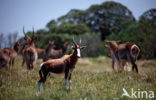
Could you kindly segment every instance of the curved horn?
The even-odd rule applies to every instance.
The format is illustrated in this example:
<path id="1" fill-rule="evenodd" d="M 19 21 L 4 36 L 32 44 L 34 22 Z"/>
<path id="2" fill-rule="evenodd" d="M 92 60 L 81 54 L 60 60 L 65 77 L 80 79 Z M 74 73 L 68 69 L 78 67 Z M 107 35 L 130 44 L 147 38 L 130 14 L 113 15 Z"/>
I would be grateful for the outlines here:
<path id="1" fill-rule="evenodd" d="M 81 45 L 82 40 L 81 39 L 81 37 L 79 42 Z"/>
<path id="2" fill-rule="evenodd" d="M 26 35 L 24 28 L 24 25 L 23 27 L 23 31 L 25 38 L 26 39 L 30 39 L 30 37 Z"/>
<path id="3" fill-rule="evenodd" d="M 25 36 L 26 34 L 24 30 L 24 25 L 23 28 L 23 32 Z"/>
<path id="4" fill-rule="evenodd" d="M 74 37 L 72 38 L 74 45 L 77 45 L 76 41 L 75 43 Z"/>

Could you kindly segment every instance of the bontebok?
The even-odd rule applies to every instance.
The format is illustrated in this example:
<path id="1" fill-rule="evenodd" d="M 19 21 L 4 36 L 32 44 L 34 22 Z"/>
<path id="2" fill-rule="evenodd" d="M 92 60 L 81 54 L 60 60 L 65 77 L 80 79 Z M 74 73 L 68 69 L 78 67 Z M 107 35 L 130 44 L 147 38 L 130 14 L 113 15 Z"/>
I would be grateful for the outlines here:
<path id="1" fill-rule="evenodd" d="M 40 92 L 40 85 L 42 82 L 44 91 L 45 89 L 45 83 L 48 73 L 50 72 L 58 74 L 63 73 L 65 74 L 64 89 L 66 86 L 66 82 L 68 79 L 69 85 L 69 89 L 71 89 L 71 76 L 72 72 L 74 69 L 78 59 L 79 58 L 81 57 L 80 51 L 87 46 L 82 46 L 77 44 L 74 39 L 73 37 L 73 41 L 74 45 L 72 48 L 75 50 L 71 53 L 73 54 L 68 55 L 64 55 L 64 56 L 58 59 L 49 60 L 45 62 L 43 62 L 40 66 L 39 72 L 40 80 L 38 82 L 38 88 Z"/>

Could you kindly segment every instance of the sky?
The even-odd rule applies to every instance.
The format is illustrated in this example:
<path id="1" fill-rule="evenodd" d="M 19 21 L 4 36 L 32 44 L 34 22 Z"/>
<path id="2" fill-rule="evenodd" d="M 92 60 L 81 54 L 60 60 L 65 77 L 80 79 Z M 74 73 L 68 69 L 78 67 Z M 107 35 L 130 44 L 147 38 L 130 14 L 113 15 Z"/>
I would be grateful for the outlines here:
<path id="1" fill-rule="evenodd" d="M 17 32 L 19 33 L 19 36 L 23 36 L 22 30 L 24 25 L 25 29 L 25 31 L 30 31 L 32 30 L 32 26 L 34 26 L 35 30 L 41 29 L 45 28 L 46 25 L 50 20 L 55 19 L 56 19 L 61 16 L 64 15 L 72 9 L 79 9 L 84 10 L 88 8 L 93 4 L 100 4 L 106 1 L 113 1 L 118 2 L 126 6 L 132 12 L 136 19 L 138 19 L 140 15 L 144 13 L 146 11 L 152 8 L 156 8 L 156 0 L 0 0 L 0 33 L 7 34 Z"/>

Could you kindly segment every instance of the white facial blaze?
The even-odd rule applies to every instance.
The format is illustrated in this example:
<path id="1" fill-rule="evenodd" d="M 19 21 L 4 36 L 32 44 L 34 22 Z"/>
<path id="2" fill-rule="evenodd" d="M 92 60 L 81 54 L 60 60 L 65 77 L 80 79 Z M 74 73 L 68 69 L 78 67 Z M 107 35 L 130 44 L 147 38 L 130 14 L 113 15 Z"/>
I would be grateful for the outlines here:
<path id="1" fill-rule="evenodd" d="M 77 48 L 77 56 L 80 57 L 81 57 L 80 50 L 81 49 Z"/>

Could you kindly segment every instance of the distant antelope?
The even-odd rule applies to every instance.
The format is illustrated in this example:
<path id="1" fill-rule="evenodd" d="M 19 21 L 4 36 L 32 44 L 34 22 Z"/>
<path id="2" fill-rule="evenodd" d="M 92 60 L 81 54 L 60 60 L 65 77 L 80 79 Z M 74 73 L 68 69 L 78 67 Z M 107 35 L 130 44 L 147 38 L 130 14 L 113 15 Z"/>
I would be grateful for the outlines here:
<path id="1" fill-rule="evenodd" d="M 45 62 L 43 62 L 40 66 L 39 72 L 40 80 L 38 82 L 38 88 L 40 92 L 40 85 L 42 82 L 44 91 L 45 89 L 45 82 L 47 78 L 48 73 L 52 72 L 53 73 L 59 74 L 61 73 L 65 73 L 64 89 L 66 86 L 66 82 L 68 78 L 69 85 L 69 89 L 71 89 L 71 74 L 74 69 L 77 62 L 78 58 L 80 58 L 81 54 L 80 53 L 81 49 L 85 48 L 87 46 L 82 46 L 77 44 L 74 39 L 73 37 L 74 48 L 73 46 L 72 48 L 74 49 L 73 53 L 69 55 L 65 55 L 62 57 L 57 59 L 49 60 Z"/>
<path id="2" fill-rule="evenodd" d="M 20 49 L 20 44 L 21 43 L 17 42 L 15 43 L 13 48 L 4 48 L 4 51 L 9 57 L 10 55 L 11 65 L 14 66 L 14 62 L 17 55 Z"/>
<path id="3" fill-rule="evenodd" d="M 46 55 L 45 54 L 45 49 L 40 48 L 36 48 L 37 53 L 38 55 L 38 59 L 43 59 L 43 61 Z"/>
<path id="4" fill-rule="evenodd" d="M 58 50 L 55 50 L 54 47 L 54 41 L 50 42 L 47 49 L 46 50 L 46 59 L 44 61 L 48 60 L 49 58 L 54 59 L 60 58 L 66 54 L 69 47 L 69 46 L 68 42 L 65 42 L 62 49 Z"/>
<path id="5" fill-rule="evenodd" d="M 43 61 L 46 61 L 47 58 L 45 57 L 47 57 L 46 52 L 48 52 L 50 54 L 48 51 L 52 51 L 50 50 L 53 49 L 55 47 L 54 42 L 54 41 L 49 41 L 47 48 L 45 49 L 40 48 L 36 48 L 36 50 L 38 54 L 38 59 L 43 59 Z"/>
<path id="6" fill-rule="evenodd" d="M 108 49 L 108 57 L 109 55 L 112 59 L 112 68 L 114 71 L 115 58 L 115 57 L 112 50 L 111 49 L 109 45 L 105 44 L 104 47 Z M 122 61 L 122 66 L 125 67 L 126 67 L 127 63 L 127 61 Z"/>
<path id="7" fill-rule="evenodd" d="M 10 67 L 10 57 L 5 53 L 3 52 L 5 51 L 0 49 L 0 68 L 7 66 Z"/>
<path id="8" fill-rule="evenodd" d="M 138 69 L 136 64 L 135 63 L 140 52 L 140 51 L 139 47 L 135 44 L 130 42 L 128 42 L 118 45 L 117 43 L 121 42 L 119 41 L 106 41 L 108 40 L 104 41 L 109 44 L 110 48 L 111 49 L 114 56 L 119 66 L 119 67 L 123 69 L 123 66 L 120 65 L 120 63 L 123 59 L 124 60 L 131 62 L 132 66 L 132 70 L 134 71 L 134 68 L 138 74 Z"/>
<path id="9" fill-rule="evenodd" d="M 38 39 L 34 36 L 34 27 L 33 30 L 33 36 L 30 38 L 26 35 L 24 31 L 24 26 L 23 28 L 23 32 L 25 36 L 25 38 L 24 38 L 26 42 L 25 46 L 22 52 L 23 54 L 23 61 L 24 59 L 23 63 L 23 65 L 25 61 L 28 69 L 33 69 L 34 65 L 34 64 L 36 61 L 38 56 L 37 53 L 35 46 L 34 41 Z"/>

